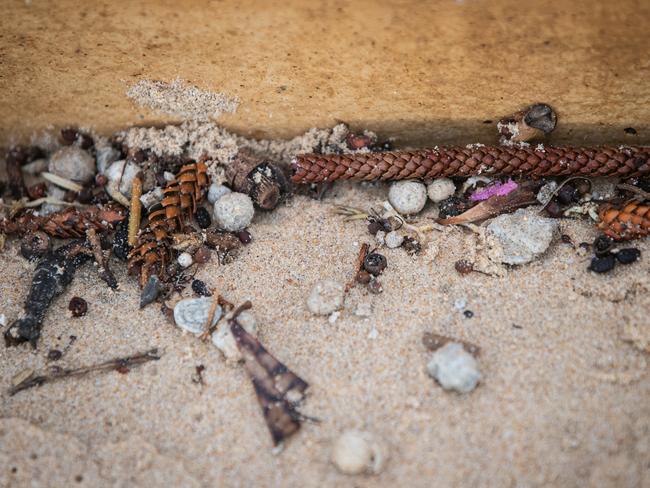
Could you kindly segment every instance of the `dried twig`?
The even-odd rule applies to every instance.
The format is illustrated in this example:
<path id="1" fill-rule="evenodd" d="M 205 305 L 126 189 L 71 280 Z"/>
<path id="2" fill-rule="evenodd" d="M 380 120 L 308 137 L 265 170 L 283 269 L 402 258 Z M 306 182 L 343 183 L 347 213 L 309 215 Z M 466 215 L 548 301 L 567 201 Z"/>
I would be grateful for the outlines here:
<path id="1" fill-rule="evenodd" d="M 46 180 L 62 188 L 75 192 L 80 192 L 83 188 L 80 184 L 52 173 L 47 172 L 43 172 L 39 174 Z"/>
<path id="2" fill-rule="evenodd" d="M 35 376 L 31 375 L 8 390 L 8 394 L 12 396 L 21 391 L 50 382 L 72 377 L 82 376 L 89 373 L 115 370 L 124 371 L 130 367 L 139 365 L 162 358 L 156 347 L 144 352 L 125 357 L 120 357 L 108 360 L 98 364 L 69 369 L 55 368 L 50 368 L 50 372 Z"/>
<path id="3" fill-rule="evenodd" d="M 132 247 L 136 245 L 138 231 L 140 226 L 141 212 L 141 203 L 140 198 L 142 194 L 142 180 L 139 175 L 134 178 L 131 191 L 132 195 L 130 204 L 130 208 L 128 230 L 128 244 Z"/>
<path id="4" fill-rule="evenodd" d="M 86 235 L 91 247 L 93 255 L 98 266 L 98 270 L 100 278 L 107 283 L 110 288 L 117 289 L 118 285 L 117 281 L 108 264 L 108 256 L 102 251 L 100 239 L 95 229 L 91 228 L 86 231 Z"/>

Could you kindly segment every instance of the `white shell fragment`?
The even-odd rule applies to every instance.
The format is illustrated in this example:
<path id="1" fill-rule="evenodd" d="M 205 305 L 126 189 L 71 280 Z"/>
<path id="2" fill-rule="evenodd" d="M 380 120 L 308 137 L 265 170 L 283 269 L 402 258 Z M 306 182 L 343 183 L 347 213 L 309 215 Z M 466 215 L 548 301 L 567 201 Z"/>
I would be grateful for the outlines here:
<path id="1" fill-rule="evenodd" d="M 223 354 L 227 361 L 234 362 L 239 362 L 243 359 L 235 338 L 232 334 L 231 329 L 227 320 L 222 320 L 215 331 L 212 335 L 212 342 Z M 257 334 L 257 326 L 255 317 L 251 312 L 246 310 L 240 313 L 237 319 L 238 323 L 250 334 L 254 336 Z"/>
<path id="2" fill-rule="evenodd" d="M 194 334 L 201 334 L 204 330 L 208 317 L 209 312 L 213 299 L 212 297 L 205 297 L 203 298 L 190 298 L 179 301 L 174 308 L 174 318 L 176 325 Z M 223 310 L 217 305 L 211 326 L 215 325 L 221 316 Z"/>
<path id="3" fill-rule="evenodd" d="M 398 213 L 407 215 L 419 213 L 425 206 L 427 198 L 427 193 L 425 185 L 418 181 L 409 180 L 407 181 L 400 181 L 393 183 L 390 187 L 388 197 L 390 203 Z"/>
<path id="4" fill-rule="evenodd" d="M 209 188 L 207 197 L 210 204 L 213 204 L 220 198 L 224 195 L 231 192 L 231 189 L 223 185 L 213 183 Z"/>
<path id="5" fill-rule="evenodd" d="M 186 268 L 192 265 L 193 261 L 192 255 L 186 252 L 183 252 L 178 256 L 177 261 L 179 265 L 183 268 Z"/>
<path id="6" fill-rule="evenodd" d="M 434 352 L 427 366 L 428 374 L 437 380 L 442 387 L 447 390 L 454 390 L 461 393 L 467 393 L 472 391 L 477 385 L 481 378 L 481 374 L 479 370 L 477 361 L 472 355 L 465 350 L 462 344 L 455 342 L 450 342 Z"/>
<path id="7" fill-rule="evenodd" d="M 388 452 L 385 446 L 380 443 L 373 435 L 367 432 L 348 430 L 341 435 L 333 444 L 331 459 L 336 468 L 342 473 L 347 475 L 370 474 L 378 474 L 383 468 L 388 456 Z"/>
<path id="8" fill-rule="evenodd" d="M 452 180 L 448 178 L 439 178 L 434 180 L 429 184 L 427 188 L 427 192 L 428 196 L 433 202 L 438 203 L 454 195 L 456 187 Z"/>
<path id="9" fill-rule="evenodd" d="M 384 240 L 387 247 L 392 249 L 400 247 L 404 241 L 404 237 L 396 231 L 392 231 L 387 234 L 386 235 Z"/>
<path id="10" fill-rule="evenodd" d="M 245 229 L 252 221 L 254 214 L 254 207 L 251 198 L 246 194 L 235 192 L 231 192 L 224 195 L 215 202 L 214 207 L 214 214 L 215 220 L 219 228 L 231 232 L 236 232 Z"/>
<path id="11" fill-rule="evenodd" d="M 66 179 L 81 183 L 86 183 L 94 178 L 96 171 L 96 166 L 94 158 L 86 151 L 76 146 L 66 146 L 58 150 L 50 156 L 48 166 L 49 172 Z"/>
<path id="12" fill-rule="evenodd" d="M 307 300 L 307 307 L 312 314 L 321 315 L 328 315 L 336 311 L 343 305 L 344 295 L 344 287 L 339 283 L 329 280 L 324 280 L 315 284 Z"/>

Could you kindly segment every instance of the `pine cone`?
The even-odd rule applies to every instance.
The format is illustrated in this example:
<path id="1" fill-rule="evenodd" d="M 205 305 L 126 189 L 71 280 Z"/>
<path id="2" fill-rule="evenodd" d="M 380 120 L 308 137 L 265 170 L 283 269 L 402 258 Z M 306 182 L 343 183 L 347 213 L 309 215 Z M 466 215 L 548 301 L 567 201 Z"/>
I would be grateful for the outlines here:
<path id="1" fill-rule="evenodd" d="M 66 238 L 78 238 L 85 237 L 87 229 L 93 229 L 99 233 L 112 229 L 114 225 L 126 218 L 122 208 L 101 207 L 91 207 L 81 210 L 71 207 L 62 211 L 44 216 L 36 216 L 31 210 L 15 219 L 6 219 L 0 222 L 0 232 L 19 235 L 40 230 L 53 237 Z"/>
<path id="2" fill-rule="evenodd" d="M 615 240 L 629 240 L 645 236 L 650 233 L 650 206 L 637 203 L 630 203 L 625 205 L 621 210 L 610 204 L 605 204 L 600 207 L 599 212 L 599 216 L 601 221 L 598 227 L 608 236 Z"/>

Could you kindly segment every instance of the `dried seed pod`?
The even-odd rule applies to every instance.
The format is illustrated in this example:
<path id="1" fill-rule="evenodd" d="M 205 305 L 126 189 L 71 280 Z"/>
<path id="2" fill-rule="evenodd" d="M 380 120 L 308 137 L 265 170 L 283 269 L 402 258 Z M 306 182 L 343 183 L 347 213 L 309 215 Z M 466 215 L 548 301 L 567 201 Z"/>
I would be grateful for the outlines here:
<path id="1" fill-rule="evenodd" d="M 226 169 L 226 176 L 230 185 L 234 191 L 248 194 L 256 205 L 265 210 L 271 210 L 275 208 L 289 191 L 289 185 L 287 177 L 279 166 L 256 156 L 248 150 L 240 150 L 235 159 Z"/>
<path id="2" fill-rule="evenodd" d="M 30 232 L 25 235 L 21 241 L 21 246 L 20 251 L 22 256 L 27 259 L 31 260 L 42 257 L 50 251 L 52 247 L 51 240 L 47 234 L 41 231 L 36 231 L 34 232 Z"/>
<path id="3" fill-rule="evenodd" d="M 211 230 L 206 233 L 205 244 L 209 247 L 220 251 L 227 252 L 236 249 L 241 246 L 241 242 L 238 237 L 230 233 L 217 231 L 218 230 Z"/>
<path id="4" fill-rule="evenodd" d="M 541 139 L 547 134 L 553 131 L 556 125 L 557 119 L 556 115 L 551 106 L 542 103 L 538 103 L 527 107 L 508 117 L 501 119 L 497 124 L 497 128 L 505 141 L 518 142 L 526 142 L 537 139 Z"/>
<path id="5" fill-rule="evenodd" d="M 610 204 L 604 204 L 599 209 L 599 216 L 601 221 L 598 227 L 608 236 L 617 241 L 622 240 L 629 240 L 645 236 L 650 233 L 650 206 L 632 202 L 626 205 L 621 210 Z"/>
<path id="6" fill-rule="evenodd" d="M 367 255 L 364 260 L 363 267 L 366 271 L 374 276 L 379 276 L 387 266 L 387 261 L 385 257 L 381 254 L 373 252 Z"/>
<path id="7" fill-rule="evenodd" d="M 456 261 L 454 266 L 456 271 L 460 274 L 464 275 L 472 272 L 474 268 L 473 267 L 473 263 L 467 260 L 463 259 Z"/>
<path id="8" fill-rule="evenodd" d="M 69 303 L 68 308 L 72 313 L 72 317 L 81 317 L 86 314 L 88 309 L 88 305 L 86 301 L 80 297 L 76 296 L 71 299 Z"/>
<path id="9" fill-rule="evenodd" d="M 615 255 L 618 262 L 622 264 L 630 264 L 638 260 L 641 255 L 640 249 L 634 248 L 625 248 L 619 250 Z"/>

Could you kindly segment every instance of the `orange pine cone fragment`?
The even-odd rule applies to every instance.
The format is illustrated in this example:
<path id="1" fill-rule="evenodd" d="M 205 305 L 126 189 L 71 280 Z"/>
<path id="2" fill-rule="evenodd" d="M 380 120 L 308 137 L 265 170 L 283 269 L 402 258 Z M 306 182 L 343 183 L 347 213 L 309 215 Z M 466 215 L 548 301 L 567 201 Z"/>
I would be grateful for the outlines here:
<path id="1" fill-rule="evenodd" d="M 621 209 L 609 204 L 602 205 L 599 210 L 599 216 L 601 221 L 598 227 L 608 236 L 615 240 L 629 240 L 647 236 L 650 232 L 650 206 L 637 203 L 628 203 Z"/>

